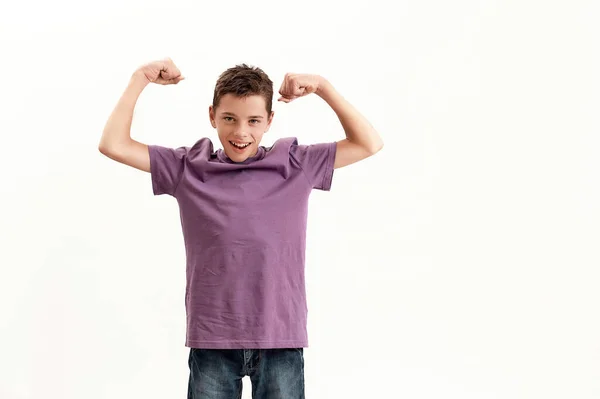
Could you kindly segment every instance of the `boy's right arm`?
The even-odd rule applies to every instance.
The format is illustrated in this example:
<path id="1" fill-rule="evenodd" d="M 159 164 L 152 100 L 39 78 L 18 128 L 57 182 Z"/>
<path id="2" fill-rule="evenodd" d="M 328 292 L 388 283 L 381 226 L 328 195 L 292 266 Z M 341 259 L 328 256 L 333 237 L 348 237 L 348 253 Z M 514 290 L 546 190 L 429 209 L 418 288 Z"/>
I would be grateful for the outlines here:
<path id="1" fill-rule="evenodd" d="M 150 83 L 143 73 L 136 71 L 132 76 L 128 85 L 110 116 L 104 128 L 98 149 L 104 155 L 116 161 L 150 173 L 150 159 L 147 145 L 134 140 L 130 137 L 130 132 L 135 105 L 143 89 Z"/>
<path id="2" fill-rule="evenodd" d="M 170 58 L 159 61 L 155 61 L 140 68 L 132 75 L 128 85 L 106 123 L 98 148 L 101 153 L 112 159 L 143 171 L 150 172 L 150 158 L 148 146 L 132 139 L 130 133 L 135 105 L 143 89 L 151 82 L 164 85 L 175 84 L 184 79 L 179 70 Z"/>

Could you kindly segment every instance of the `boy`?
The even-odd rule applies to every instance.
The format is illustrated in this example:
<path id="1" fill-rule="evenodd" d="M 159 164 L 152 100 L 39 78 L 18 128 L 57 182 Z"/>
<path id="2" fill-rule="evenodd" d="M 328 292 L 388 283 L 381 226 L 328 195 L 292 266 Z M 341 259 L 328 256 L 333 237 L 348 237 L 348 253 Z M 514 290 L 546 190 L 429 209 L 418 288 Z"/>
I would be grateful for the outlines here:
<path id="1" fill-rule="evenodd" d="M 287 74 L 281 86 L 279 101 L 286 103 L 312 93 L 319 95 L 333 108 L 345 130 L 346 138 L 336 142 L 300 145 L 295 138 L 281 138 L 268 148 L 259 145 L 265 132 L 269 130 L 274 114 L 272 110 L 273 83 L 260 68 L 238 65 L 223 72 L 217 81 L 209 114 L 210 123 L 217 131 L 222 148 L 215 151 L 209 138 L 201 138 L 191 147 L 168 148 L 156 145 L 145 145 L 130 138 L 130 130 L 135 104 L 144 87 L 150 83 L 176 84 L 184 79 L 172 60 L 168 58 L 141 66 L 132 76 L 128 86 L 107 122 L 99 146 L 100 152 L 111 159 L 150 173 L 154 195 L 169 194 L 178 200 L 186 253 L 186 290 L 185 303 L 187 318 L 186 346 L 190 348 L 188 398 L 225 399 L 241 398 L 242 377 L 250 375 L 253 399 L 304 399 L 304 367 L 303 348 L 308 346 L 306 329 L 307 315 L 304 274 L 305 240 L 308 198 L 312 189 L 329 190 L 334 170 L 366 158 L 378 152 L 383 146 L 381 138 L 369 122 L 340 95 L 326 79 L 317 75 Z"/>

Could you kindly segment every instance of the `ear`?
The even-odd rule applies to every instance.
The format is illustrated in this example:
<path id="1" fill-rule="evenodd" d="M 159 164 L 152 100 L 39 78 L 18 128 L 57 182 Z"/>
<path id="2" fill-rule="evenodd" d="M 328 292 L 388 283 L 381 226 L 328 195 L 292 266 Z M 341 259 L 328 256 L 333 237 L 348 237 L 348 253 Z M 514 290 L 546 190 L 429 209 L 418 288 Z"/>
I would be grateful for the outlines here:
<path id="1" fill-rule="evenodd" d="M 216 123 L 215 119 L 214 110 L 212 105 L 210 105 L 209 108 L 209 119 L 212 126 L 212 127 L 216 129 Z"/>
<path id="2" fill-rule="evenodd" d="M 270 117 L 268 119 L 267 126 L 265 132 L 266 133 L 269 129 L 271 125 L 275 112 L 273 111 L 272 110 Z"/>

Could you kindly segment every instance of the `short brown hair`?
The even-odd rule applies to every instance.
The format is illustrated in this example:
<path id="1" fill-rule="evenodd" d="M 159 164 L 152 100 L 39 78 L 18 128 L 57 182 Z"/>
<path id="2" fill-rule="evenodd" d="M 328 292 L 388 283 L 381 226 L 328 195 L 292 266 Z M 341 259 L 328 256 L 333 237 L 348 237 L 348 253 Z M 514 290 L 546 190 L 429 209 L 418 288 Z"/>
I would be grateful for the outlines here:
<path id="1" fill-rule="evenodd" d="M 213 108 L 216 109 L 220 102 L 221 97 L 226 94 L 231 93 L 239 97 L 246 97 L 252 95 L 260 95 L 265 99 L 267 116 L 270 116 L 272 108 L 273 90 L 273 83 L 265 72 L 260 68 L 247 65 L 244 63 L 228 69 L 221 74 L 218 79 L 215 87 L 213 99 Z"/>

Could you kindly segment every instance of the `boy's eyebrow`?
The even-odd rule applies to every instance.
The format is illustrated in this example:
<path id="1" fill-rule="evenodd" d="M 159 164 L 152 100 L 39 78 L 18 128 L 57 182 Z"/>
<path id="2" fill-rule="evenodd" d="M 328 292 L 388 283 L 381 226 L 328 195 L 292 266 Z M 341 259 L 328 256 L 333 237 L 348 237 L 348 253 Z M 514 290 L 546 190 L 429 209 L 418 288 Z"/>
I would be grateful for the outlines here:
<path id="1" fill-rule="evenodd" d="M 237 116 L 237 115 L 231 112 L 223 112 L 220 114 L 225 115 Z M 248 117 L 252 118 L 263 118 L 263 116 L 259 115 L 255 115 L 251 116 Z"/>

